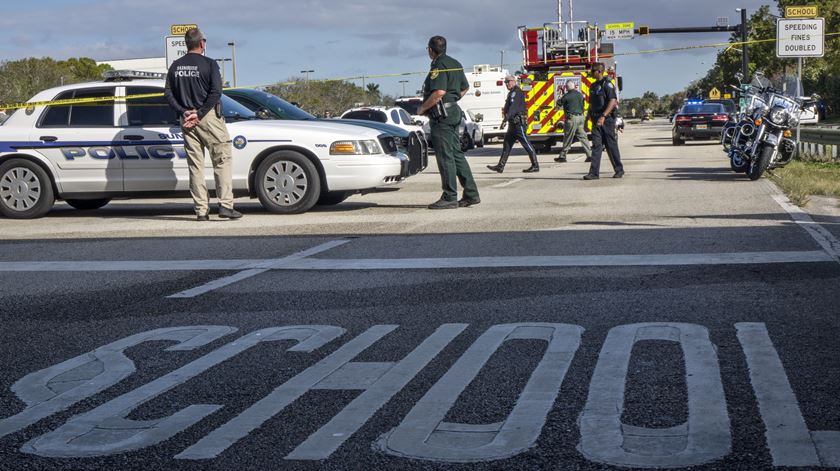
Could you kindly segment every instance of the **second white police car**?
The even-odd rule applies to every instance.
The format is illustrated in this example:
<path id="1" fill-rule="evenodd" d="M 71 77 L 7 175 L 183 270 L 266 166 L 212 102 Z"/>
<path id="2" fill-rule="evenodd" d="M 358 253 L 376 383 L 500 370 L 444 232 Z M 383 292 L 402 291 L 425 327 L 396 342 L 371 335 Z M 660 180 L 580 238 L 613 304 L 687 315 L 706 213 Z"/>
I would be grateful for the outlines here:
<path id="1" fill-rule="evenodd" d="M 0 214 L 10 218 L 38 218 L 48 213 L 58 198 L 78 209 L 100 208 L 114 198 L 189 196 L 189 175 L 182 133 L 175 113 L 163 98 L 164 83 L 162 75 L 121 71 L 108 74 L 104 81 L 58 87 L 41 92 L 30 99 L 31 103 L 66 100 L 77 101 L 68 105 L 42 104 L 16 110 L 0 128 Z M 422 170 L 426 162 L 412 162 L 400 139 L 370 128 L 329 121 L 308 122 L 281 120 L 261 120 L 251 111 L 228 97 L 222 96 L 222 107 L 233 146 L 233 184 L 235 196 L 257 197 L 266 210 L 276 213 L 303 213 L 320 201 L 326 204 L 338 202 L 350 194 L 395 184 Z M 208 155 L 205 162 L 208 188 L 214 188 L 212 165 Z M 135 100 L 127 96 L 161 94 Z M 104 101 L 83 101 L 103 97 L 112 97 Z"/>

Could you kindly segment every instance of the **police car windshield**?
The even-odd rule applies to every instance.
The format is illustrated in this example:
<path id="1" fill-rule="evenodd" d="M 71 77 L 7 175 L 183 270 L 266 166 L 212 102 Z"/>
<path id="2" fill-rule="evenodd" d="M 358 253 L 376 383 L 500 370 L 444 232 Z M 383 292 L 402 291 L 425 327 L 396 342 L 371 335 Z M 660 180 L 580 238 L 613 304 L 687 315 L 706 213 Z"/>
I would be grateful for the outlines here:
<path id="1" fill-rule="evenodd" d="M 413 100 L 411 101 L 396 101 L 396 105 L 406 111 L 411 115 L 416 115 L 420 105 L 423 103 L 419 100 Z"/>
<path id="2" fill-rule="evenodd" d="M 316 120 L 317 118 L 300 108 L 272 94 L 265 92 L 263 92 L 261 96 L 262 101 L 271 106 L 265 106 L 279 115 L 280 119 L 301 120 Z"/>
<path id="3" fill-rule="evenodd" d="M 725 113 L 725 110 L 722 104 L 705 104 L 701 105 L 685 105 L 680 113 L 683 114 L 706 114 Z"/>
<path id="4" fill-rule="evenodd" d="M 238 119 L 258 119 L 255 113 L 234 100 L 222 94 L 221 99 L 222 112 L 225 118 Z"/>

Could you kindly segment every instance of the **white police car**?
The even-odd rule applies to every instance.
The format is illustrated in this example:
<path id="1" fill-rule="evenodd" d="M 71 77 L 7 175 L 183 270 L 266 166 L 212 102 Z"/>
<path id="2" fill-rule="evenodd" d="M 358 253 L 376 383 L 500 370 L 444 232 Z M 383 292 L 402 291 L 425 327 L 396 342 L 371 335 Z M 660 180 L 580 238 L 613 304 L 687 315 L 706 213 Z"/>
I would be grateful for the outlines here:
<path id="1" fill-rule="evenodd" d="M 16 110 L 0 127 L 0 214 L 12 218 L 37 218 L 47 214 L 58 197 L 78 209 L 94 209 L 104 206 L 113 198 L 189 196 L 189 175 L 182 134 L 174 112 L 162 96 L 164 85 L 162 75 L 121 71 L 109 74 L 104 81 L 52 88 L 35 95 L 29 102 L 109 98 L 103 101 L 84 102 L 61 106 L 44 104 Z M 320 201 L 325 204 L 339 202 L 350 194 L 400 182 L 423 167 L 412 162 L 397 140 L 374 129 L 320 121 L 315 122 L 259 120 L 253 112 L 223 95 L 222 107 L 233 144 L 233 186 L 235 195 L 256 197 L 267 210 L 276 213 L 302 213 Z M 212 165 L 208 157 L 205 162 L 208 188 L 214 188 Z M 138 99 L 124 99 L 131 95 L 162 94 Z"/>

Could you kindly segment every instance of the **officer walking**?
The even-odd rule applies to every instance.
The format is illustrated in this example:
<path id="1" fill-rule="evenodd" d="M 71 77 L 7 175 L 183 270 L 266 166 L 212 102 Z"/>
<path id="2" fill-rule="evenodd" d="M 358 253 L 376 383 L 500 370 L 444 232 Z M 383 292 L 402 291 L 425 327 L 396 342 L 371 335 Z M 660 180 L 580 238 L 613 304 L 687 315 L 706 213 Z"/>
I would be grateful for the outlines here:
<path id="1" fill-rule="evenodd" d="M 599 178 L 599 172 L 602 153 L 605 147 L 615 172 L 613 178 L 621 178 L 625 174 L 620 158 L 616 134 L 616 118 L 617 94 L 614 86 L 605 72 L 605 67 L 603 63 L 594 63 L 591 69 L 591 74 L 597 81 L 590 88 L 590 96 L 589 119 L 593 121 L 592 138 L 592 159 L 589 173 L 582 178 L 586 180 L 594 180 Z"/>
<path id="2" fill-rule="evenodd" d="M 198 221 L 209 221 L 209 197 L 204 175 L 204 161 L 205 149 L 209 154 L 213 165 L 216 190 L 220 205 L 218 215 L 224 219 L 237 219 L 243 216 L 233 208 L 232 176 L 231 171 L 232 160 L 231 141 L 221 111 L 222 84 L 219 66 L 214 60 L 204 56 L 207 42 L 199 28 L 191 28 L 185 34 L 185 40 L 188 51 L 186 55 L 173 62 L 167 74 L 164 94 L 171 107 L 177 111 L 180 119 L 188 161 L 190 180 L 190 189 Z"/>
<path id="3" fill-rule="evenodd" d="M 524 94 L 516 83 L 516 78 L 508 75 L 505 79 L 505 84 L 509 92 L 502 110 L 503 117 L 502 128 L 507 122 L 508 128 L 505 137 L 501 156 L 497 165 L 488 165 L 487 168 L 498 173 L 502 173 L 514 143 L 518 141 L 528 153 L 531 164 L 529 168 L 523 170 L 524 173 L 530 173 L 539 172 L 539 165 L 535 150 L 528 140 L 525 130 L 525 125 L 527 121 L 527 115 Z"/>
<path id="4" fill-rule="evenodd" d="M 442 183 L 442 194 L 439 200 L 429 205 L 428 209 L 451 209 L 471 206 L 480 203 L 479 193 L 468 163 L 460 146 L 458 131 L 462 113 L 456 102 L 465 94 L 469 87 L 462 65 L 456 60 L 446 55 L 447 43 L 443 36 L 433 36 L 428 43 L 428 53 L 431 60 L 431 69 L 425 80 L 423 87 L 423 95 L 424 101 L 418 109 L 418 114 L 423 115 L 428 113 L 430 119 L 431 139 Z M 460 181 L 463 191 L 463 197 L 458 201 L 457 181 Z"/>
<path id="5" fill-rule="evenodd" d="M 565 87 L 566 91 L 558 101 L 558 105 L 563 107 L 565 118 L 563 131 L 564 135 L 563 147 L 558 157 L 554 159 L 557 162 L 567 162 L 566 156 L 576 137 L 582 146 L 586 155 L 587 161 L 591 161 L 592 154 L 585 128 L 584 105 L 585 100 L 583 94 L 577 90 L 577 85 L 575 80 L 568 80 Z"/>

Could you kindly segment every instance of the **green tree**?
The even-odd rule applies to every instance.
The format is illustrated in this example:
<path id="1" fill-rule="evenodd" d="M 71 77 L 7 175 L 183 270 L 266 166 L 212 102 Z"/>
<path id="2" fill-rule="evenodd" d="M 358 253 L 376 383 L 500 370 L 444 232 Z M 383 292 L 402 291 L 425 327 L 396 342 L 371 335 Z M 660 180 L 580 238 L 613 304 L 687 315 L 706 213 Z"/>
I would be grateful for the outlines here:
<path id="1" fill-rule="evenodd" d="M 329 112 L 333 117 L 363 102 L 365 98 L 365 91 L 360 87 L 350 82 L 334 80 L 320 81 L 306 81 L 298 77 L 267 87 L 265 90 L 290 102 L 296 103 L 303 109 L 317 116 L 324 116 Z"/>
<path id="2" fill-rule="evenodd" d="M 104 72 L 112 68 L 107 65 L 96 65 L 95 61 L 89 58 L 73 58 L 62 61 L 57 61 L 51 58 L 28 58 L 20 60 L 6 61 L 0 64 L 0 103 L 21 102 L 26 101 L 39 92 L 52 87 L 79 82 L 100 80 Z"/>
<path id="3" fill-rule="evenodd" d="M 840 0 L 776 0 L 776 10 L 771 12 L 771 7 L 767 5 L 761 7 L 750 16 L 748 39 L 752 42 L 748 45 L 750 74 L 761 69 L 769 78 L 778 78 L 783 75 L 796 73 L 796 59 L 784 59 L 776 57 L 776 19 L 782 15 L 786 6 L 799 5 L 817 5 L 821 16 L 825 18 L 825 33 L 840 33 Z M 803 86 L 806 94 L 816 93 L 821 95 L 829 105 L 838 110 L 840 105 L 840 35 L 826 35 L 825 42 L 825 55 L 821 58 L 808 58 L 803 61 Z M 698 95 L 705 96 L 712 87 L 720 88 L 735 82 L 734 74 L 741 70 L 741 45 L 735 44 L 718 53 L 715 64 L 702 79 L 689 85 L 686 89 L 689 96 Z M 731 34 L 730 43 L 740 43 L 740 34 Z"/>

